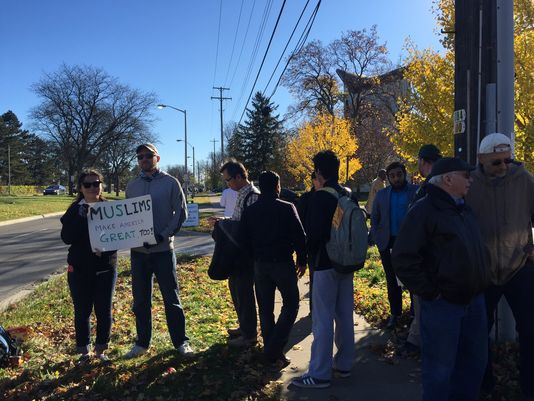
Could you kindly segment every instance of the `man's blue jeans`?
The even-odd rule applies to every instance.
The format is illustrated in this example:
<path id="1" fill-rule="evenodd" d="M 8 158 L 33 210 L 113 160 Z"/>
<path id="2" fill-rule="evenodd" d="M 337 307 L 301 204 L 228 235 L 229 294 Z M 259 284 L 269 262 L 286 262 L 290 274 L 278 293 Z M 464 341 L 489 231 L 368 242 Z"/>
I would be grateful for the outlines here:
<path id="1" fill-rule="evenodd" d="M 179 288 L 176 273 L 176 257 L 173 250 L 148 254 L 132 251 L 131 256 L 132 287 L 133 299 L 133 311 L 136 317 L 137 340 L 136 344 L 147 349 L 150 345 L 152 330 L 152 315 L 151 310 L 152 302 L 153 278 L 155 274 L 163 298 L 168 329 L 173 344 L 176 349 L 188 339 L 185 332 L 185 318 L 179 297 Z"/>
<path id="2" fill-rule="evenodd" d="M 477 401 L 487 361 L 487 321 L 484 297 L 481 293 L 473 299 L 469 305 L 460 305 L 451 303 L 441 298 L 433 301 L 421 300 L 421 338 L 423 401 Z"/>

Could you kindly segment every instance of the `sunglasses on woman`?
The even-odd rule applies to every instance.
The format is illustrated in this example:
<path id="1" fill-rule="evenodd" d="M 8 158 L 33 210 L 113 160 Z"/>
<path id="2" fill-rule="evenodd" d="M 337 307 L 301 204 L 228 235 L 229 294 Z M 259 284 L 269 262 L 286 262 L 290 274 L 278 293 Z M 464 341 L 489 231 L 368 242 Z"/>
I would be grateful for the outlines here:
<path id="1" fill-rule="evenodd" d="M 94 181 L 92 182 L 83 182 L 82 184 L 85 189 L 89 189 L 92 185 L 92 187 L 97 188 L 100 186 L 101 182 L 102 181 Z"/>
<path id="2" fill-rule="evenodd" d="M 511 164 L 514 160 L 511 158 L 508 158 L 504 159 L 500 159 L 492 161 L 491 164 L 493 166 L 498 166 L 502 164 L 502 163 L 507 164 Z"/>

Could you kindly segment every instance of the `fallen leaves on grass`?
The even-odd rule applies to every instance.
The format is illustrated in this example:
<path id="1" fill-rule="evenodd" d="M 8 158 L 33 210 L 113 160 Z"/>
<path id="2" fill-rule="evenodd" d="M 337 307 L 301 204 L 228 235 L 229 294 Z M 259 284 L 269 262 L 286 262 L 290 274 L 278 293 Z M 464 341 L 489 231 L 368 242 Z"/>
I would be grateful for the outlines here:
<path id="1" fill-rule="evenodd" d="M 75 399 L 91 400 L 118 399 L 136 401 L 149 400 L 277 400 L 280 386 L 262 364 L 260 351 L 255 348 L 244 351 L 229 350 L 226 344 L 226 327 L 235 324 L 235 315 L 226 284 L 210 280 L 207 275 L 208 257 L 183 257 L 178 258 L 178 272 L 181 298 L 186 316 L 187 330 L 197 354 L 191 359 L 182 358 L 172 347 L 168 334 L 162 298 L 155 283 L 153 306 L 153 339 L 150 352 L 135 360 L 124 360 L 120 358 L 131 346 L 135 337 L 135 321 L 132 313 L 131 282 L 128 259 L 121 259 L 113 309 L 114 323 L 109 354 L 112 364 L 104 364 L 94 358 L 85 364 L 75 364 L 72 304 L 64 274 L 44 284 L 29 298 L 0 315 L 0 319 L 5 327 L 27 325 L 33 333 L 25 343 L 22 367 L 0 369 L 0 398 L 4 400 L 22 400 Z"/>

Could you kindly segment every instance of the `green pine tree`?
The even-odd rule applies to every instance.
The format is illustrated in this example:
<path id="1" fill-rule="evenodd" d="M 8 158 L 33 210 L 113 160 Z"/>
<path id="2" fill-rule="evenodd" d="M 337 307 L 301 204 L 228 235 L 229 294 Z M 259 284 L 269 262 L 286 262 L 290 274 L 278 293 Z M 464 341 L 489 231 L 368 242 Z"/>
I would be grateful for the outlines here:
<path id="1" fill-rule="evenodd" d="M 260 173 L 265 170 L 273 170 L 279 172 L 283 169 L 284 159 L 283 149 L 285 148 L 286 140 L 286 134 L 278 114 L 274 114 L 278 107 L 260 92 L 257 92 L 252 101 L 251 108 L 247 109 L 246 114 L 246 121 L 235 130 L 228 147 L 232 151 L 230 155 L 234 157 L 243 163 L 249 172 L 251 179 L 257 179 Z"/>

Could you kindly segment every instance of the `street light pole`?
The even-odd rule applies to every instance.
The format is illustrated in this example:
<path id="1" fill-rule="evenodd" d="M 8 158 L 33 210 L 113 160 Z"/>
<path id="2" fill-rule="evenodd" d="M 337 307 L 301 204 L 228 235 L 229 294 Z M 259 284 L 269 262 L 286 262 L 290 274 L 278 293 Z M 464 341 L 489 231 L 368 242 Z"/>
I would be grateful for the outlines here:
<path id="1" fill-rule="evenodd" d="M 192 171 L 193 179 L 195 176 L 195 148 L 194 146 L 187 142 L 185 143 L 192 148 L 193 152 L 193 166 Z M 185 140 L 180 139 L 175 140 L 178 142 L 182 142 Z"/>
<path id="2" fill-rule="evenodd" d="M 160 109 L 167 108 L 167 107 L 182 113 L 184 114 L 184 137 L 185 145 L 184 143 L 185 163 L 184 161 L 185 166 L 184 181 L 185 187 L 185 191 L 184 191 L 186 199 L 187 200 L 188 189 L 188 185 L 189 179 L 188 180 L 187 153 L 187 111 L 184 109 L 180 109 L 170 105 L 163 104 L 159 104 L 156 106 Z"/>

